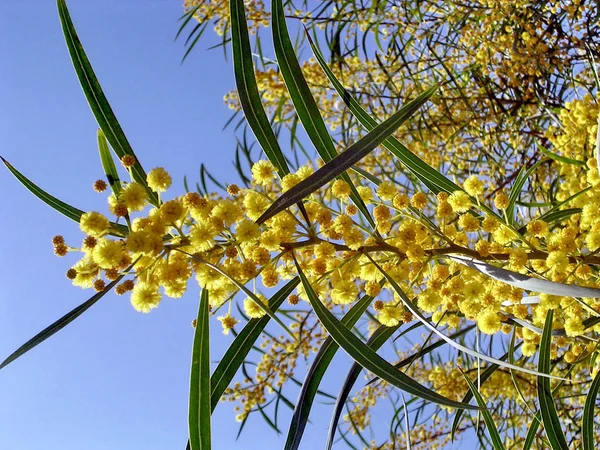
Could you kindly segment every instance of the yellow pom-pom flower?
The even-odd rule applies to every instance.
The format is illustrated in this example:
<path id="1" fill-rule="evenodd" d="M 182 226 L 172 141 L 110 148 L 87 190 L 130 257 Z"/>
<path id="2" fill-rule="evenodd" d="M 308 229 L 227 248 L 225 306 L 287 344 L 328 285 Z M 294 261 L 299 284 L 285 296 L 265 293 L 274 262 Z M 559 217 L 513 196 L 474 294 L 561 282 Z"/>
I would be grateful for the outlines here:
<path id="1" fill-rule="evenodd" d="M 251 170 L 253 179 L 258 185 L 265 186 L 269 184 L 274 180 L 275 176 L 276 169 L 270 161 L 266 160 L 260 160 L 253 165 Z"/>
<path id="2" fill-rule="evenodd" d="M 164 192 L 171 186 L 172 180 L 170 175 L 164 168 L 158 167 L 150 171 L 147 176 L 147 182 L 149 187 L 156 192 Z"/>
<path id="3" fill-rule="evenodd" d="M 472 196 L 476 196 L 482 194 L 484 190 L 484 185 L 483 181 L 476 176 L 470 176 L 464 181 L 463 186 L 465 190 L 468 194 Z"/>
<path id="4" fill-rule="evenodd" d="M 124 259 L 124 246 L 122 242 L 105 239 L 100 239 L 92 251 L 92 258 L 97 265 L 104 269 L 110 269 L 118 267 Z"/>
<path id="5" fill-rule="evenodd" d="M 256 302 L 256 301 L 251 298 L 246 298 L 244 301 L 244 310 L 247 316 L 254 318 L 259 318 L 263 317 L 266 313 Z M 266 302 L 266 298 L 261 294 L 258 295 L 264 305 Z"/>
<path id="6" fill-rule="evenodd" d="M 80 219 L 80 229 L 85 233 L 92 236 L 98 236 L 102 235 L 108 231 L 110 224 L 108 220 L 105 216 L 100 213 L 96 212 L 89 212 L 82 215 Z"/>
<path id="7" fill-rule="evenodd" d="M 158 306 L 161 300 L 161 295 L 157 286 L 143 282 L 142 282 L 135 285 L 131 295 L 131 305 L 139 312 L 147 313 Z"/>
<path id="8" fill-rule="evenodd" d="M 486 334 L 490 334 L 491 335 L 496 333 L 500 330 L 502 323 L 498 315 L 494 310 L 490 309 L 486 309 L 478 315 L 477 320 L 477 325 L 480 331 Z"/>
<path id="9" fill-rule="evenodd" d="M 121 191 L 119 195 L 119 201 L 123 202 L 129 211 L 139 211 L 143 210 L 147 202 L 147 194 L 146 190 L 143 186 L 135 182 L 133 182 L 126 185 Z"/>

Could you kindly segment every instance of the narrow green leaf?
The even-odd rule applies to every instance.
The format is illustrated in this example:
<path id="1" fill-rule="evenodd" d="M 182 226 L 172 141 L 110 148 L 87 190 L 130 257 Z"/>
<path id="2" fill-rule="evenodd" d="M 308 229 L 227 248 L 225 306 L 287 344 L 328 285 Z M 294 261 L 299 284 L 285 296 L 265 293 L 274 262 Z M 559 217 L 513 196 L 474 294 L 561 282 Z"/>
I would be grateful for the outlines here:
<path id="1" fill-rule="evenodd" d="M 312 94 L 304 77 L 289 36 L 286 22 L 284 8 L 282 0 L 272 0 L 271 6 L 273 41 L 275 53 L 280 71 L 296 112 L 310 140 L 325 163 L 333 159 L 338 154 Z M 347 173 L 343 173 L 339 177 L 348 183 L 351 189 L 351 199 L 372 227 L 376 226 L 367 208 Z"/>
<path id="2" fill-rule="evenodd" d="M 538 142 L 537 145 L 538 148 L 544 155 L 553 160 L 566 164 L 582 166 L 586 165 L 586 161 L 583 161 L 562 156 L 551 152 L 546 148 Z"/>
<path id="3" fill-rule="evenodd" d="M 560 423 L 550 385 L 549 377 L 537 376 L 538 398 L 540 406 L 540 411 L 543 425 L 551 446 L 552 450 L 568 450 L 568 445 Z M 538 371 L 542 374 L 550 374 L 550 351 L 552 335 L 553 311 L 551 308 L 547 313 L 539 350 Z"/>
<path id="4" fill-rule="evenodd" d="M 524 185 L 527 180 L 531 174 L 543 161 L 539 161 L 530 167 L 523 166 L 519 172 L 516 178 L 509 194 L 509 203 L 506 209 L 506 214 L 510 225 L 515 225 L 515 219 L 514 214 L 515 204 L 519 197 L 522 191 Z"/>
<path id="5" fill-rule="evenodd" d="M 234 73 L 240 103 L 248 124 L 255 135 L 258 142 L 270 161 L 277 169 L 281 178 L 289 173 L 289 167 L 270 124 L 261 101 L 261 96 L 256 82 L 248 29 L 243 0 L 230 0 L 231 37 Z"/>
<path id="6" fill-rule="evenodd" d="M 482 385 L 488 380 L 499 367 L 499 365 L 495 364 L 491 364 L 480 374 L 479 379 L 479 384 Z M 451 438 L 453 442 L 459 426 L 460 426 L 460 422 L 464 414 L 464 410 L 457 410 L 454 416 L 453 422 L 451 428 Z M 473 397 L 473 392 L 469 389 L 464 395 L 461 401 L 464 403 L 469 403 Z M 499 358 L 499 359 L 503 361 L 507 359 L 508 353 L 506 354 Z"/>
<path id="7" fill-rule="evenodd" d="M 346 401 L 362 369 L 358 363 L 354 362 L 346 376 L 342 385 L 335 404 L 330 424 L 326 449 L 330 450 L 333 444 L 338 423 L 340 418 Z M 398 330 L 400 326 L 389 327 L 381 325 L 376 330 L 368 340 L 366 345 L 376 352 L 383 344 L 389 340 L 394 333 Z"/>
<path id="8" fill-rule="evenodd" d="M 68 204 L 47 193 L 32 182 L 22 174 L 18 170 L 2 157 L 0 158 L 8 169 L 23 186 L 38 198 L 58 212 L 70 219 L 78 223 L 80 222 L 80 218 L 85 212 Z M 111 222 L 110 234 L 114 236 L 121 237 L 126 235 L 128 231 L 127 227 L 121 224 Z"/>
<path id="9" fill-rule="evenodd" d="M 124 276 L 121 276 L 116 279 L 107 285 L 103 291 L 99 292 L 86 301 L 47 327 L 21 346 L 4 360 L 0 365 L 0 369 L 5 367 L 59 331 L 65 327 L 90 308 L 117 284 Z"/>
<path id="10" fill-rule="evenodd" d="M 440 340 L 436 342 L 420 349 L 413 355 L 410 356 L 395 364 L 395 367 L 400 368 L 407 366 L 411 364 L 417 359 L 430 353 L 436 349 L 446 344 L 447 344 L 444 340 Z M 475 325 L 470 325 L 456 332 L 449 336 L 449 338 L 454 340 L 472 330 L 475 328 Z M 369 380 L 369 384 L 376 380 L 377 379 Z"/>
<path id="11" fill-rule="evenodd" d="M 571 297 L 579 297 L 600 298 L 600 289 L 567 284 L 531 277 L 483 262 L 473 258 L 461 255 L 445 255 L 445 257 L 459 263 L 476 270 L 494 279 L 502 282 L 525 290 L 555 295 Z"/>
<path id="12" fill-rule="evenodd" d="M 481 409 L 481 413 L 483 417 L 489 434 L 493 445 L 493 448 L 497 450 L 504 450 L 505 448 L 503 444 L 497 428 L 491 414 L 487 408 L 486 404 L 482 397 L 477 388 L 465 373 L 461 371 L 466 382 L 472 394 L 475 398 L 477 403 Z"/>
<path id="13" fill-rule="evenodd" d="M 442 174 L 424 162 L 417 156 L 411 152 L 393 136 L 390 136 L 382 142 L 382 145 L 397 157 L 403 165 L 434 193 L 436 194 L 442 191 L 451 193 L 462 189 Z M 349 91 L 345 89 L 327 65 L 320 51 L 307 32 L 308 40 L 319 64 L 332 85 L 340 97 L 352 113 L 365 128 L 369 131 L 373 130 L 378 124 L 362 107 Z"/>
<path id="14" fill-rule="evenodd" d="M 273 202 L 270 206 L 256 222 L 260 224 L 297 202 L 303 199 L 343 173 L 370 153 L 390 135 L 436 92 L 439 86 L 433 86 L 403 107 L 389 118 L 377 126 L 358 141 L 349 147 L 345 151 L 328 162 L 311 175 L 290 189 Z"/>
<path id="15" fill-rule="evenodd" d="M 528 430 L 523 446 L 523 450 L 529 450 L 531 447 L 535 439 L 537 431 L 541 422 L 541 415 L 539 410 L 532 419 L 532 422 Z"/>
<path id="16" fill-rule="evenodd" d="M 255 319 L 250 319 L 229 347 L 215 369 L 211 377 L 211 411 L 214 411 L 223 393 L 231 382 L 241 365 L 271 318 L 268 315 L 261 318 Z M 269 310 L 276 311 L 299 283 L 299 278 L 295 277 L 275 293 L 271 298 L 269 302 Z"/>
<path id="17" fill-rule="evenodd" d="M 372 349 L 366 345 L 350 330 L 339 321 L 320 301 L 296 260 L 297 270 L 311 304 L 317 316 L 334 341 L 360 365 L 391 384 L 413 395 L 434 403 L 455 408 L 479 409 L 475 407 L 451 400 L 425 387 L 395 368 L 394 366 L 381 357 Z"/>
<path id="18" fill-rule="evenodd" d="M 254 134 L 259 144 L 272 164 L 276 167 L 281 178 L 290 173 L 288 165 L 264 109 L 256 81 L 244 4 L 243 0 L 230 0 L 231 37 L 234 73 L 238 95 L 247 123 Z M 301 201 L 298 205 L 306 221 L 309 222 L 307 213 Z"/>
<path id="19" fill-rule="evenodd" d="M 104 132 L 98 128 L 97 133 L 98 147 L 101 161 L 107 180 L 115 196 L 118 197 L 121 189 L 121 184 L 118 173 L 111 154 Z"/>
<path id="20" fill-rule="evenodd" d="M 211 446 L 211 387 L 209 345 L 209 292 L 204 288 L 201 294 L 194 336 L 191 367 L 189 403 L 189 441 L 191 450 L 210 450 Z"/>
<path id="21" fill-rule="evenodd" d="M 115 153 L 120 158 L 126 155 L 134 156 L 136 162 L 131 170 L 133 179 L 145 187 L 148 193 L 148 198 L 153 205 L 158 205 L 158 195 L 147 186 L 146 174 L 127 139 L 113 111 L 104 94 L 88 58 L 78 37 L 66 5 L 65 0 L 57 0 L 58 11 L 65 39 L 75 71 L 92 112 L 99 126 L 102 130 Z"/>
<path id="22" fill-rule="evenodd" d="M 586 396 L 586 399 L 582 421 L 582 436 L 583 450 L 594 450 L 595 437 L 593 428 L 594 426 L 594 411 L 598 393 L 600 389 L 600 371 L 595 377 L 589 390 Z"/>
<path id="23" fill-rule="evenodd" d="M 285 446 L 285 450 L 297 450 L 299 447 L 319 385 L 339 347 L 331 337 L 328 337 L 321 346 L 315 358 L 308 371 L 296 404 L 290 425 Z M 372 301 L 372 297 L 365 295 L 354 305 L 342 319 L 341 324 L 350 329 L 352 328 L 364 313 Z"/>
<path id="24" fill-rule="evenodd" d="M 544 214 L 539 218 L 549 224 L 551 223 L 563 221 L 564 220 L 575 214 L 578 214 L 582 212 L 582 208 L 571 208 L 569 209 L 553 211 L 549 213 Z"/>

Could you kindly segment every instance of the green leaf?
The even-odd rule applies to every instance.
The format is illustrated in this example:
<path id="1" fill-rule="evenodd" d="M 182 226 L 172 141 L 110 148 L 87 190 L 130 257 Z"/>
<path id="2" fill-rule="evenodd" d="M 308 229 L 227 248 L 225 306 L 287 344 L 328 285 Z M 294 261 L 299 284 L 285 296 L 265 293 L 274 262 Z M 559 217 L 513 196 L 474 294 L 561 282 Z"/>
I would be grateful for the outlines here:
<path id="1" fill-rule="evenodd" d="M 582 212 L 582 208 L 569 208 L 571 209 L 559 210 L 554 211 L 541 215 L 539 219 L 543 220 L 549 224 L 555 222 L 559 222 L 564 220 L 575 214 L 578 214 Z"/>
<path id="2" fill-rule="evenodd" d="M 527 169 L 526 166 L 522 166 L 522 167 L 517 176 L 509 194 L 509 203 L 506 209 L 506 214 L 510 225 L 515 225 L 514 210 L 516 201 L 518 200 L 524 185 L 527 180 L 531 174 L 543 161 L 539 161 Z"/>
<path id="3" fill-rule="evenodd" d="M 118 197 L 121 189 L 121 184 L 118 173 L 108 146 L 108 143 L 102 130 L 98 128 L 97 134 L 98 146 L 101 162 L 108 182 L 115 196 Z"/>
<path id="4" fill-rule="evenodd" d="M 281 178 L 290 173 L 287 162 L 280 147 L 263 107 L 255 76 L 252 54 L 243 0 L 230 0 L 231 37 L 234 73 L 240 103 L 247 121 L 261 147 L 271 162 L 277 169 Z"/>
<path id="5" fill-rule="evenodd" d="M 352 388 L 357 380 L 362 368 L 358 363 L 354 362 L 347 375 L 341 388 L 336 401 L 330 424 L 326 449 L 330 450 L 333 444 L 338 423 L 342 413 L 343 408 Z M 398 330 L 400 326 L 389 327 L 381 325 L 368 340 L 366 345 L 374 351 L 376 351 L 386 342 L 390 339 L 393 334 Z"/>
<path id="6" fill-rule="evenodd" d="M 487 429 L 491 439 L 494 449 L 499 450 L 504 450 L 505 448 L 503 444 L 497 428 L 491 414 L 487 408 L 486 404 L 482 397 L 477 388 L 465 373 L 461 371 L 466 382 L 472 394 L 475 398 L 477 403 L 481 409 L 481 413 L 483 416 Z"/>
<path id="7" fill-rule="evenodd" d="M 594 447 L 595 437 L 593 428 L 594 426 L 594 412 L 597 396 L 600 389 L 600 371 L 594 379 L 590 388 L 586 396 L 586 399 L 582 421 L 582 436 L 583 450 L 594 450 L 595 446 Z"/>
<path id="8" fill-rule="evenodd" d="M 293 48 L 285 20 L 285 14 L 282 0 L 272 0 L 271 6 L 273 41 L 275 53 L 280 71 L 296 112 L 310 140 L 326 164 L 338 154 L 312 94 L 304 77 L 299 63 Z M 373 228 L 376 226 L 365 204 L 348 175 L 344 173 L 339 177 L 348 183 L 351 189 L 351 198 L 357 207 Z"/>
<path id="9" fill-rule="evenodd" d="M 382 144 L 387 149 L 397 157 L 403 165 L 434 193 L 436 194 L 442 191 L 451 193 L 462 189 L 442 174 L 424 162 L 417 156 L 411 152 L 393 136 L 389 136 Z M 365 128 L 369 131 L 373 130 L 378 124 L 362 107 L 349 91 L 345 89 L 327 65 L 320 51 L 311 38 L 307 33 L 308 40 L 319 64 L 332 85 L 340 97 L 352 113 Z"/>
<path id="10" fill-rule="evenodd" d="M 540 151 L 546 156 L 551 159 L 565 164 L 584 166 L 586 165 L 586 162 L 570 158 L 555 154 L 551 152 L 537 141 L 537 146 Z"/>
<path id="11" fill-rule="evenodd" d="M 2 157 L 0 158 L 8 169 L 23 186 L 38 198 L 58 212 L 70 219 L 78 223 L 80 222 L 80 218 L 85 212 L 68 204 L 47 193 L 32 182 L 22 174 L 18 170 Z M 128 232 L 127 227 L 121 224 L 110 222 L 111 227 L 109 234 L 119 237 L 125 236 Z"/>
<path id="12" fill-rule="evenodd" d="M 256 222 L 260 224 L 297 202 L 303 199 L 343 173 L 370 153 L 390 135 L 436 92 L 439 86 L 433 86 L 404 106 L 385 121 L 378 125 L 358 141 L 350 146 L 340 155 L 336 156 L 315 172 L 283 194 L 274 202 L 270 206 Z"/>
<path id="13" fill-rule="evenodd" d="M 319 385 L 339 347 L 331 337 L 328 337 L 321 346 L 315 358 L 308 371 L 296 404 L 290 425 L 285 446 L 285 450 L 297 450 L 299 447 Z M 365 295 L 354 305 L 342 319 L 341 324 L 348 328 L 352 328 L 364 313 L 372 301 L 372 297 Z"/>
<path id="14" fill-rule="evenodd" d="M 191 368 L 189 403 L 189 441 L 191 450 L 210 450 L 211 446 L 211 387 L 209 345 L 209 292 L 204 288 L 201 294 L 193 344 Z"/>
<path id="15" fill-rule="evenodd" d="M 414 354 L 395 364 L 395 367 L 400 368 L 407 366 L 411 364 L 417 359 L 430 353 L 434 350 L 446 344 L 447 344 L 444 340 L 440 340 L 436 342 L 420 349 Z M 476 325 L 470 325 L 456 332 L 449 336 L 450 339 L 455 339 L 461 336 L 474 329 Z M 376 380 L 374 379 L 369 381 L 369 384 Z"/>
<path id="16" fill-rule="evenodd" d="M 319 300 L 310 283 L 302 271 L 296 259 L 295 261 L 298 272 L 310 302 L 317 316 L 334 341 L 360 365 L 382 379 L 412 395 L 419 397 L 427 401 L 455 408 L 479 409 L 475 407 L 451 400 L 425 387 L 395 368 L 394 366 L 381 357 L 372 349 L 366 345 L 350 330 L 339 321 Z"/>
<path id="17" fill-rule="evenodd" d="M 568 450 L 569 448 L 564 433 L 563 433 L 550 386 L 550 382 L 549 377 L 537 376 L 538 398 L 542 422 L 551 446 L 552 450 Z M 547 313 L 539 350 L 538 371 L 543 374 L 550 374 L 550 352 L 552 333 L 553 311 L 551 308 Z"/>
<path id="18" fill-rule="evenodd" d="M 556 282 L 532 277 L 515 272 L 483 262 L 473 258 L 461 255 L 445 255 L 445 257 L 459 263 L 476 270 L 494 279 L 512 286 L 531 291 L 569 297 L 579 297 L 600 298 L 600 289 L 584 287 Z"/>
<path id="19" fill-rule="evenodd" d="M 247 122 L 254 134 L 259 144 L 272 164 L 276 167 L 281 178 L 290 173 L 288 165 L 263 107 L 255 76 L 252 54 L 243 0 L 230 0 L 231 37 L 234 73 L 239 100 Z M 299 201 L 298 205 L 306 221 L 309 222 L 307 214 L 303 204 Z"/>
<path id="20" fill-rule="evenodd" d="M 29 340 L 21 346 L 4 360 L 0 365 L 0 369 L 5 367 L 59 331 L 65 327 L 90 308 L 117 284 L 124 276 L 120 276 L 107 285 L 103 291 L 99 292 L 86 301 L 56 321 Z"/>
<path id="21" fill-rule="evenodd" d="M 480 386 L 484 384 L 493 374 L 500 366 L 496 364 L 491 364 L 480 374 L 479 378 L 479 382 Z M 454 416 L 453 422 L 451 428 L 451 438 L 454 442 L 454 438 L 460 424 L 460 422 L 464 414 L 464 410 L 457 410 Z M 469 403 L 473 397 L 473 392 L 469 389 L 464 395 L 461 401 L 464 403 Z M 507 359 L 509 353 L 507 353 L 499 359 L 503 361 Z"/>
<path id="22" fill-rule="evenodd" d="M 225 353 L 211 376 L 211 411 L 214 411 L 223 393 L 230 383 L 248 354 L 270 319 L 269 315 L 256 319 L 250 319 L 243 329 L 236 337 Z M 276 311 L 299 283 L 299 278 L 295 277 L 275 293 L 269 301 L 269 310 Z"/>
<path id="23" fill-rule="evenodd" d="M 133 179 L 145 187 L 148 193 L 148 198 L 153 205 L 158 206 L 158 195 L 147 186 L 146 174 L 127 139 L 113 111 L 104 94 L 87 56 L 78 37 L 66 5 L 65 0 L 57 0 L 58 11 L 65 39 L 73 65 L 86 98 L 96 120 L 114 151 L 119 158 L 129 155 L 135 158 L 135 164 L 131 169 Z"/>
<path id="24" fill-rule="evenodd" d="M 537 431 L 541 422 L 541 415 L 539 411 L 538 411 L 533 418 L 524 442 L 523 446 L 523 450 L 529 450 L 531 447 L 535 439 Z"/>

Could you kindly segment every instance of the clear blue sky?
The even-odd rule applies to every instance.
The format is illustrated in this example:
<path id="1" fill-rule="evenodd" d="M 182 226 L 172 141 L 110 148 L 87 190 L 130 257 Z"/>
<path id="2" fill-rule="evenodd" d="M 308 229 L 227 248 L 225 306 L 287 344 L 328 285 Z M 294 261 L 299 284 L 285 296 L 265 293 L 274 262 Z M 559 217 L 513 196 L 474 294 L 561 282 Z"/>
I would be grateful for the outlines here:
<path id="1" fill-rule="evenodd" d="M 64 330 L 0 372 L 0 448 L 14 450 L 137 450 L 184 450 L 187 433 L 187 405 L 190 350 L 193 329 L 189 326 L 197 311 L 198 289 L 192 286 L 188 295 L 180 300 L 165 299 L 158 309 L 147 316 L 134 311 L 127 298 L 110 294 Z M 183 2 L 170 0 L 109 1 L 71 0 L 68 4 L 78 33 L 105 91 L 133 147 L 147 170 L 158 165 L 168 167 L 175 181 L 174 193 L 183 192 L 183 175 L 195 182 L 201 161 L 208 165 L 220 180 L 234 182 L 238 179 L 231 163 L 236 145 L 231 129 L 221 131 L 230 114 L 221 97 L 233 87 L 232 70 L 219 50 L 205 51 L 214 41 L 210 33 L 182 66 L 183 42 L 173 43 Z M 0 154 L 48 192 L 84 210 L 104 210 L 107 197 L 92 192 L 91 183 L 102 176 L 96 148 L 96 124 L 79 86 L 64 43 L 54 1 L 24 1 L 0 1 Z M 78 244 L 82 236 L 76 224 L 59 215 L 31 195 L 2 166 L 0 176 L 3 211 L 0 232 L 0 359 L 92 294 L 71 286 L 64 273 L 76 259 L 73 254 L 61 260 L 53 256 L 50 241 L 53 235 L 63 234 L 68 243 Z M 236 443 L 237 426 L 231 404 L 221 404 L 213 417 L 214 449 L 281 449 L 283 441 L 257 416 L 251 418 L 241 439 Z M 302 449 L 323 448 L 331 408 L 321 407 L 315 412 Z M 327 390 L 335 394 L 350 363 L 344 354 L 337 357 L 337 370 L 326 379 Z M 214 320 L 212 346 L 215 361 L 232 339 L 221 335 L 218 323 Z M 283 412 L 281 426 L 285 432 L 289 413 Z"/>

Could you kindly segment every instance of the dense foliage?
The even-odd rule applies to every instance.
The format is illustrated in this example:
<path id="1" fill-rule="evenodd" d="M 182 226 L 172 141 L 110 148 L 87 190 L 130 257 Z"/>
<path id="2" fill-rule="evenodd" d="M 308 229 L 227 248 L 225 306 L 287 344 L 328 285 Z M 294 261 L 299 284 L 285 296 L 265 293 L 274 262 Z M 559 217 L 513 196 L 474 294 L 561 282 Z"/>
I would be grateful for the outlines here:
<path id="1" fill-rule="evenodd" d="M 59 235 L 53 240 L 56 255 L 81 251 L 81 259 L 66 272 L 74 285 L 98 291 L 92 299 L 23 346 L 0 366 L 4 366 L 74 319 L 113 287 L 118 295 L 130 295 L 132 306 L 145 314 L 158 306 L 163 296 L 182 297 L 192 278 L 203 288 L 194 343 L 190 396 L 190 449 L 210 448 L 210 414 L 220 399 L 234 402 L 238 422 L 257 412 L 272 424 L 281 404 L 294 409 L 285 448 L 298 449 L 316 396 L 332 359 L 340 347 L 357 362 L 340 383 L 328 445 L 332 445 L 338 428 L 342 448 L 442 448 L 459 435 L 474 430 L 482 448 L 593 448 L 599 433 L 594 411 L 600 380 L 597 360 L 600 307 L 600 189 L 595 60 L 599 57 L 598 10 L 594 3 L 557 1 L 401 2 L 287 2 L 188 0 L 181 30 L 190 29 L 187 57 L 202 57 L 189 52 L 211 25 L 231 54 L 237 89 L 225 95 L 240 139 L 236 156 L 240 180 L 214 180 L 221 193 L 210 193 L 205 179 L 211 176 L 204 166 L 197 192 L 170 193 L 171 175 L 162 167 L 145 172 L 123 134 L 85 56 L 63 0 L 58 0 L 61 21 L 78 76 L 100 127 L 98 142 L 107 179 L 93 185 L 100 193 L 110 187 L 108 214 L 78 211 L 43 192 L 5 161 L 7 166 L 35 195 L 78 222 L 85 236 L 81 245 L 69 245 Z M 216 320 L 236 339 L 210 375 L 208 328 Z M 363 367 L 372 382 L 353 390 Z M 397 355 L 391 362 L 375 353 L 383 346 Z M 287 397 L 301 385 L 296 402 Z M 110 150 L 122 163 L 117 170 Z"/>

